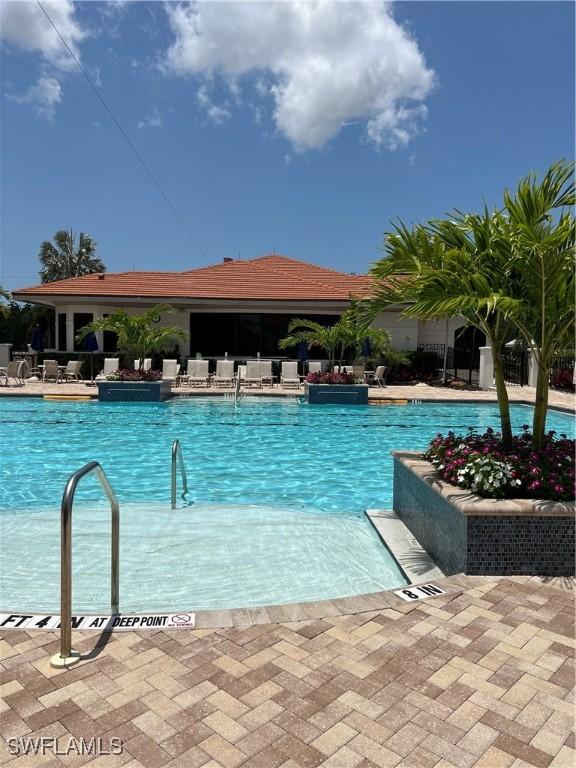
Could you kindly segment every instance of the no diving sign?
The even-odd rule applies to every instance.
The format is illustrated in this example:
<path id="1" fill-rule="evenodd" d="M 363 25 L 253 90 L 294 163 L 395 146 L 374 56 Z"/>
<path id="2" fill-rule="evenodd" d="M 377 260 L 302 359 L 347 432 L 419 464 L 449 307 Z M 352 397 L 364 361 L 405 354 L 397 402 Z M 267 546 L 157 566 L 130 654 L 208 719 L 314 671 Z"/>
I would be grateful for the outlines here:
<path id="1" fill-rule="evenodd" d="M 438 587 L 432 584 L 424 584 L 426 585 L 412 586 L 393 592 L 404 600 L 409 602 L 445 594 L 445 591 Z"/>
<path id="2" fill-rule="evenodd" d="M 81 615 L 72 617 L 72 628 L 78 630 L 119 631 L 128 631 L 152 629 L 154 630 L 188 628 L 195 628 L 195 614 L 188 612 L 166 614 L 110 615 Z M 34 630 L 38 629 L 55 630 L 60 629 L 60 616 L 51 614 L 16 614 L 0 613 L 0 631 L 12 629 L 23 630 Z"/>

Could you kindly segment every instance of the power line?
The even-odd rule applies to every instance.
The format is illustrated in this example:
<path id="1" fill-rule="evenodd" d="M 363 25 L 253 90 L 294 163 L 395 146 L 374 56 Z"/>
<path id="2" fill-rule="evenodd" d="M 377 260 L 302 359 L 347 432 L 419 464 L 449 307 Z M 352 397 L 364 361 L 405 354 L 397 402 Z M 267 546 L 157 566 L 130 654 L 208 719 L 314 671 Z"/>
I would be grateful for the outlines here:
<path id="1" fill-rule="evenodd" d="M 36 0 L 37 4 L 40 8 L 57 34 L 68 53 L 75 62 L 86 80 L 118 129 L 126 142 L 132 150 L 136 157 L 174 215 L 196 248 L 205 260 L 210 263 L 206 254 L 196 238 L 190 230 L 165 192 L 150 168 L 140 153 L 134 145 L 84 68 L 60 32 L 42 4 L 40 0 Z"/>

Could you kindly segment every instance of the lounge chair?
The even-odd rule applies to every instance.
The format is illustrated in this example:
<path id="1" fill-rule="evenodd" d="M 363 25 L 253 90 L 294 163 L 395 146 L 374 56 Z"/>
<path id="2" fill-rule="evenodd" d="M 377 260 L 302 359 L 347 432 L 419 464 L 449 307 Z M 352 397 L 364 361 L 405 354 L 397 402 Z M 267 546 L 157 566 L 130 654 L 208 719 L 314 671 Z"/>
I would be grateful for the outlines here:
<path id="1" fill-rule="evenodd" d="M 105 379 L 109 375 L 120 369 L 120 365 L 119 362 L 119 358 L 105 358 L 103 370 L 95 377 L 96 380 L 100 380 Z"/>
<path id="2" fill-rule="evenodd" d="M 203 386 L 207 387 L 210 385 L 209 364 L 209 360 L 196 359 L 188 360 L 186 373 L 184 377 L 190 386 Z"/>
<path id="3" fill-rule="evenodd" d="M 23 360 L 14 360 L 9 362 L 6 368 L 0 368 L 0 379 L 5 386 L 20 386 L 24 384 L 22 373 L 24 362 Z"/>
<path id="4" fill-rule="evenodd" d="M 234 360 L 218 360 L 216 366 L 216 372 L 211 381 L 217 386 L 228 386 L 232 387 L 234 384 Z"/>
<path id="5" fill-rule="evenodd" d="M 378 386 L 383 387 L 387 387 L 386 380 L 388 372 L 388 368 L 385 366 L 378 366 L 375 371 L 373 381 L 372 383 Z"/>
<path id="6" fill-rule="evenodd" d="M 272 365 L 272 361 L 268 360 L 260 360 L 260 375 L 262 384 L 267 384 L 271 387 L 273 384 Z"/>
<path id="7" fill-rule="evenodd" d="M 320 361 L 308 361 L 308 373 L 321 373 L 322 371 L 322 362 Z"/>
<path id="8" fill-rule="evenodd" d="M 162 375 L 162 379 L 170 381 L 176 381 L 178 376 L 179 370 L 179 365 L 177 359 L 164 359 L 163 362 Z"/>
<path id="9" fill-rule="evenodd" d="M 80 381 L 81 377 L 80 375 L 83 362 L 80 360 L 70 360 L 67 364 L 66 369 L 62 373 L 64 381 L 72 381 L 70 380 Z"/>
<path id="10" fill-rule="evenodd" d="M 63 375 L 62 368 L 58 364 L 56 360 L 46 360 L 45 358 L 42 379 L 43 383 L 50 379 L 54 380 L 57 384 L 63 380 Z"/>
<path id="11" fill-rule="evenodd" d="M 262 383 L 261 364 L 259 360 L 249 360 L 246 364 L 246 372 L 244 382 L 245 386 L 255 386 L 262 387 Z"/>
<path id="12" fill-rule="evenodd" d="M 146 358 L 144 359 L 143 370 L 147 371 L 151 370 L 151 362 L 152 364 L 151 358 Z M 134 361 L 134 369 L 137 370 L 139 369 L 139 362 L 141 362 L 137 359 L 135 360 Z"/>
<path id="13" fill-rule="evenodd" d="M 365 365 L 356 365 L 352 366 L 352 372 L 355 378 L 358 380 L 364 381 L 365 377 Z"/>
<path id="14" fill-rule="evenodd" d="M 281 365 L 281 384 L 282 388 L 295 387 L 300 388 L 300 379 L 298 373 L 298 363 L 295 361 L 283 361 Z"/>

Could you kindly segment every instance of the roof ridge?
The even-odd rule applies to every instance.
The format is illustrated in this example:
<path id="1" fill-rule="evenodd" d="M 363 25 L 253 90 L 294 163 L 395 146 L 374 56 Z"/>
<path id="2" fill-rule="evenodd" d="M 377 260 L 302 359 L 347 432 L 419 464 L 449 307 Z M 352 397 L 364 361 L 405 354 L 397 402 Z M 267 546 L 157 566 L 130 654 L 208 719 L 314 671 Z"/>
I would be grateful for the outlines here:
<path id="1" fill-rule="evenodd" d="M 325 290 L 329 290 L 335 286 L 325 282 L 315 277 L 312 278 L 308 277 L 305 278 L 291 272 L 280 269 L 282 268 L 272 267 L 272 271 L 284 277 L 288 277 L 296 282 L 306 284 L 313 284 L 320 287 Z M 331 270 L 326 270 L 332 272 L 342 278 L 358 277 Z M 306 263 L 298 260 L 290 260 L 299 263 Z M 352 295 L 352 291 L 350 291 L 350 295 Z"/>

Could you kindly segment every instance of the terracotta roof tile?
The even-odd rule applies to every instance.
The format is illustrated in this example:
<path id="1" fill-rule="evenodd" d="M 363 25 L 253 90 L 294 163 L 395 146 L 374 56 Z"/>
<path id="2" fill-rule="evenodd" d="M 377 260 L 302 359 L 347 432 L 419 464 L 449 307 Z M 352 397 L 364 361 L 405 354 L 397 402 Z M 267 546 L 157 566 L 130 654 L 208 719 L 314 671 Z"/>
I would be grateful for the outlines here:
<path id="1" fill-rule="evenodd" d="M 276 254 L 272 254 L 249 260 L 233 260 L 206 267 L 180 272 L 130 272 L 94 274 L 17 290 L 12 292 L 16 299 L 38 296 L 150 297 L 161 299 L 175 298 L 206 299 L 313 300 L 347 300 L 351 295 L 359 296 L 368 294 L 372 283 L 370 277 L 352 275 Z"/>

